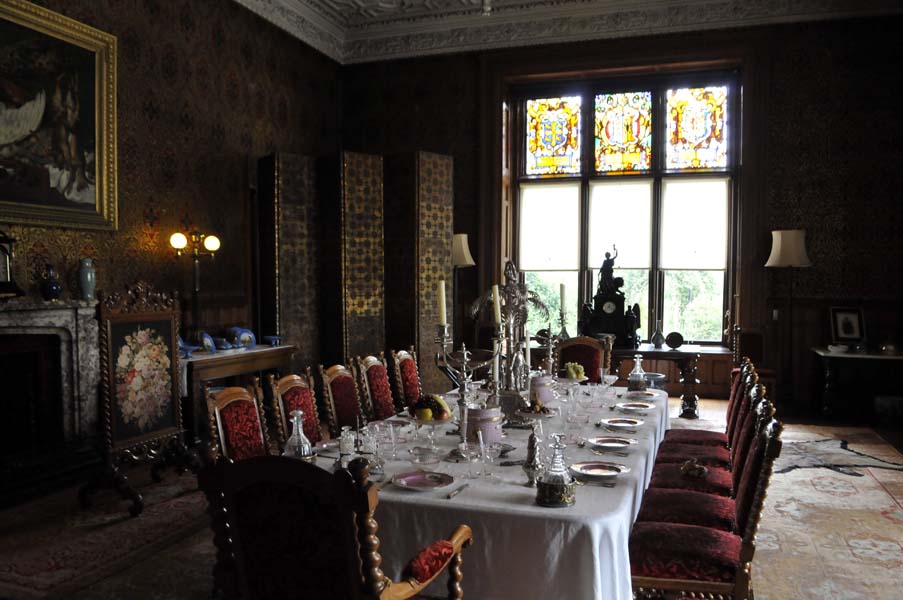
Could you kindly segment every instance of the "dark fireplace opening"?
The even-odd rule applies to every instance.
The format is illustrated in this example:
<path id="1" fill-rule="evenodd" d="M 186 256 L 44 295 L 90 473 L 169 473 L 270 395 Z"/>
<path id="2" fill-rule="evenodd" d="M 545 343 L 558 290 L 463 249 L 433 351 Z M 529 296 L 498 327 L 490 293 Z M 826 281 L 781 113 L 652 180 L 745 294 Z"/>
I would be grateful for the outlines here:
<path id="1" fill-rule="evenodd" d="M 0 335 L 0 378 L 5 388 L 3 406 L 4 419 L 0 419 L 0 462 L 5 470 L 30 461 L 29 459 L 46 453 L 64 441 L 60 351 L 61 344 L 59 336 L 37 334 L 33 335 Z"/>

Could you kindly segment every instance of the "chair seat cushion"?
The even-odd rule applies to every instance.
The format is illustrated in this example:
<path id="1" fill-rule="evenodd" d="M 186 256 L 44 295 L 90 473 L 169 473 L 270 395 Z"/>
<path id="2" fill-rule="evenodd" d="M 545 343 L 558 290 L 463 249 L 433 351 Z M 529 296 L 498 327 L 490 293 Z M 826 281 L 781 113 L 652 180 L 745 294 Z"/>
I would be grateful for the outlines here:
<path id="1" fill-rule="evenodd" d="M 656 457 L 656 463 L 681 463 L 688 459 L 695 458 L 699 464 L 726 468 L 730 467 L 730 452 L 724 447 L 673 443 L 661 445 Z"/>
<path id="2" fill-rule="evenodd" d="M 698 526 L 667 523 L 637 522 L 631 534 L 629 546 L 631 573 L 634 577 L 722 582 L 729 583 L 735 580 L 741 546 L 741 538 L 734 534 Z"/>
<path id="3" fill-rule="evenodd" d="M 675 489 L 683 489 L 708 493 L 724 496 L 731 496 L 732 490 L 732 482 L 731 473 L 727 469 L 716 467 L 708 467 L 706 473 L 700 478 L 681 473 L 681 463 L 657 463 L 653 470 L 649 487 Z"/>
<path id="4" fill-rule="evenodd" d="M 684 443 L 726 447 L 728 443 L 728 438 L 726 434 L 722 432 L 716 431 L 693 429 L 671 429 L 666 432 L 662 444 L 679 443 Z"/>
<path id="5" fill-rule="evenodd" d="M 412 577 L 419 582 L 426 582 L 439 572 L 444 566 L 454 553 L 454 547 L 448 540 L 439 540 L 419 552 L 406 566 L 403 572 L 404 577 Z"/>
<path id="6" fill-rule="evenodd" d="M 735 531 L 736 515 L 736 508 L 734 500 L 723 496 L 687 490 L 660 488 L 649 488 L 645 494 L 637 521 L 674 523 L 700 526 L 730 532 Z"/>

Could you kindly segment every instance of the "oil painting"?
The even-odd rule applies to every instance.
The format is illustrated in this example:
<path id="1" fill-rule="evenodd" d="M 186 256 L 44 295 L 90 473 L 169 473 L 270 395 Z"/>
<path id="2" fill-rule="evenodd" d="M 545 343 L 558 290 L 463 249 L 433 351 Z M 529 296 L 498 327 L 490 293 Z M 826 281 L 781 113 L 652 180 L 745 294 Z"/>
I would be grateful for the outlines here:
<path id="1" fill-rule="evenodd" d="M 112 36 L 21 0 L 0 4 L 0 221 L 56 226 L 113 229 L 117 227 L 115 116 L 115 75 L 116 39 Z"/>

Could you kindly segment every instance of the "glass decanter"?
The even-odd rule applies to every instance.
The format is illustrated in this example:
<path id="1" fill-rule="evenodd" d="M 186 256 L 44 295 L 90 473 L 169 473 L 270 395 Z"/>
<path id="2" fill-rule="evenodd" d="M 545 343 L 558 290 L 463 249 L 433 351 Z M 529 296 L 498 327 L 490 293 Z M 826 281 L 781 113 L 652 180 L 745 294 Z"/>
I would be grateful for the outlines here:
<path id="1" fill-rule="evenodd" d="M 554 441 L 550 446 L 552 450 L 551 460 L 537 482 L 537 496 L 536 501 L 539 505 L 549 507 L 564 507 L 574 505 L 576 498 L 576 481 L 569 472 L 564 457 L 564 450 L 566 446 L 562 441 L 564 434 L 558 433 L 552 435 Z"/>
<path id="2" fill-rule="evenodd" d="M 316 457 L 312 445 L 303 432 L 303 411 L 296 410 L 291 412 L 291 420 L 293 424 L 293 430 L 285 445 L 283 456 L 312 462 Z"/>
<path id="3" fill-rule="evenodd" d="M 633 369 L 628 376 L 628 384 L 627 388 L 628 392 L 641 392 L 646 391 L 646 381 L 645 372 L 642 367 L 642 355 L 638 354 L 634 356 L 635 364 Z"/>

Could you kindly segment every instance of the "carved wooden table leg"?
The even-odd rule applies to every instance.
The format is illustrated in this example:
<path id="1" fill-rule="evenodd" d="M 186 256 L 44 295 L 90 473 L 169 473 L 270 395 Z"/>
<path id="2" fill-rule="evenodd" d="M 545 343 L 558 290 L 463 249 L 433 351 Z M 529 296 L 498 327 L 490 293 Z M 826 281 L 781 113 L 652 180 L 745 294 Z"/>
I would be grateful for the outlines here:
<path id="1" fill-rule="evenodd" d="M 683 388 L 683 392 L 681 398 L 681 413 L 679 417 L 689 419 L 699 419 L 698 403 L 699 399 L 695 392 L 695 388 L 699 381 L 696 377 L 698 366 L 699 354 L 691 353 L 679 361 L 679 366 L 681 370 Z"/>

